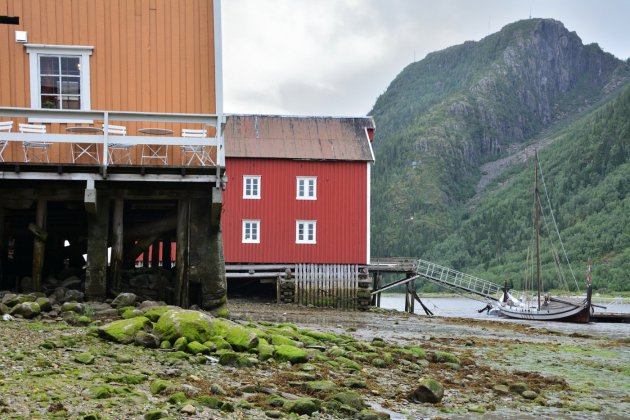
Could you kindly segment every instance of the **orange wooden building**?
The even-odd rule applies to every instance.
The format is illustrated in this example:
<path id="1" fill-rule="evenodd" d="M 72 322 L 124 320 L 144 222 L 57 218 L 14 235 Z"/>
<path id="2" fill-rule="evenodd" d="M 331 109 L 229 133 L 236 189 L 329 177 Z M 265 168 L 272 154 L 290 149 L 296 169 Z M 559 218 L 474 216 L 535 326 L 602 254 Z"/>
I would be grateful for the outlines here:
<path id="1" fill-rule="evenodd" d="M 179 243 L 172 288 L 175 302 L 187 305 L 189 285 L 201 285 L 201 303 L 211 308 L 225 302 L 225 279 L 219 228 L 224 177 L 221 54 L 220 2 L 211 0 L 0 0 L 0 252 L 0 287 L 32 288 L 39 290 L 46 278 L 57 276 L 68 260 L 59 249 L 61 242 L 81 243 L 82 236 L 89 238 L 72 255 L 88 254 L 84 289 L 89 296 L 105 296 L 122 290 L 121 272 L 152 245 Z M 39 227 L 46 235 L 34 236 L 29 224 Z M 27 276 L 33 280 L 25 286 L 19 282 Z M 111 262 L 107 263 L 107 248 L 111 248 Z"/>

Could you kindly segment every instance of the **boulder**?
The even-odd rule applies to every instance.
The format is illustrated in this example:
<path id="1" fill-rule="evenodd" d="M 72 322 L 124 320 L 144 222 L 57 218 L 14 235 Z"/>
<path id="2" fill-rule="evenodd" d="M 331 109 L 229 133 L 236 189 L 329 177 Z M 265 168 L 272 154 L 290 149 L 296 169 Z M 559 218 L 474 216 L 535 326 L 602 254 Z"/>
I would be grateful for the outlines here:
<path id="1" fill-rule="evenodd" d="M 134 342 L 138 345 L 148 348 L 158 348 L 160 344 L 159 338 L 155 335 L 147 332 L 142 329 L 135 334 L 134 338 Z"/>
<path id="2" fill-rule="evenodd" d="M 45 297 L 39 297 L 34 301 L 40 305 L 41 311 L 46 312 L 50 311 L 52 310 L 52 306 L 50 301 L 51 300 Z"/>
<path id="3" fill-rule="evenodd" d="M 334 395 L 331 399 L 338 401 L 343 405 L 347 405 L 358 411 L 362 409 L 367 407 L 360 395 L 358 393 L 351 391 L 346 391 L 344 392 L 340 392 Z"/>
<path id="4" fill-rule="evenodd" d="M 7 306 L 8 307 L 12 307 L 20 303 L 18 296 L 16 294 L 8 293 L 10 294 L 5 294 L 2 299 L 1 303 Z"/>
<path id="5" fill-rule="evenodd" d="M 320 405 L 318 400 L 313 399 L 309 398 L 299 398 L 294 400 L 288 400 L 284 402 L 283 408 L 286 412 L 290 413 L 294 413 L 300 415 L 310 415 L 315 412 L 319 410 Z"/>
<path id="6" fill-rule="evenodd" d="M 39 305 L 35 302 L 25 302 L 16 305 L 11 309 L 10 314 L 14 316 L 18 315 L 24 318 L 33 318 L 41 313 L 41 309 Z"/>
<path id="7" fill-rule="evenodd" d="M 441 383 L 435 380 L 430 378 L 426 378 L 421 381 L 418 386 L 414 391 L 410 393 L 408 398 L 413 401 L 424 403 L 428 402 L 433 404 L 438 403 L 442 400 L 444 393 L 444 388 Z"/>
<path id="8" fill-rule="evenodd" d="M 155 325 L 155 333 L 163 340 L 174 342 L 180 337 L 186 337 L 188 342 L 197 341 L 201 343 L 208 341 L 215 333 L 212 322 L 214 318 L 204 313 L 195 311 L 180 309 L 172 309 L 163 314 Z"/>
<path id="9" fill-rule="evenodd" d="M 117 308 L 118 308 L 130 306 L 136 305 L 135 304 L 137 297 L 135 294 L 131 293 L 121 293 L 112 301 L 111 306 Z"/>
<path id="10" fill-rule="evenodd" d="M 531 390 L 527 390 L 521 393 L 522 397 L 526 398 L 524 399 L 532 400 L 536 399 L 538 396 L 539 395 L 535 392 Z"/>
<path id="11" fill-rule="evenodd" d="M 151 327 L 151 321 L 145 317 L 130 318 L 132 319 L 114 321 L 98 328 L 98 332 L 99 336 L 108 340 L 124 344 L 128 344 L 134 341 L 137 332 Z"/>
<path id="12" fill-rule="evenodd" d="M 82 314 L 84 311 L 84 305 L 80 303 L 73 301 L 71 302 L 65 302 L 61 307 L 61 312 L 73 312 L 78 314 Z"/>
<path id="13" fill-rule="evenodd" d="M 223 336 L 226 341 L 231 345 L 234 350 L 239 351 L 248 351 L 252 349 L 257 347 L 259 340 L 257 335 L 253 332 L 245 328 L 237 326 L 234 326 L 227 331 Z"/>
<path id="14" fill-rule="evenodd" d="M 94 355 L 88 352 L 84 352 L 86 353 L 81 353 L 77 354 L 74 358 L 75 362 L 83 364 L 93 364 L 95 359 Z"/>
<path id="15" fill-rule="evenodd" d="M 315 392 L 325 392 L 323 393 L 331 392 L 337 390 L 337 385 L 333 382 L 329 380 L 320 380 L 318 381 L 310 381 L 305 383 L 304 386 L 307 390 Z"/>
<path id="16" fill-rule="evenodd" d="M 308 353 L 304 350 L 293 346 L 285 345 L 281 345 L 279 346 L 275 346 L 274 359 L 281 362 L 288 361 L 292 363 L 304 363 L 308 361 Z"/>

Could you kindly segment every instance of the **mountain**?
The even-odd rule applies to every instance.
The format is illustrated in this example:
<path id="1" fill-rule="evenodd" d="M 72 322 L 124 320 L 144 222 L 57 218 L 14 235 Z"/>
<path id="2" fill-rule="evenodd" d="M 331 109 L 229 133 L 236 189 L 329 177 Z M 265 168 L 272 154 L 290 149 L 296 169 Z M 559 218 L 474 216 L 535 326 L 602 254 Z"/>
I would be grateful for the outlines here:
<path id="1" fill-rule="evenodd" d="M 581 175 L 587 167 L 564 166 L 567 172 L 551 173 L 568 180 L 558 192 L 575 207 L 570 211 L 567 202 L 560 202 L 562 228 L 569 233 L 595 212 L 584 188 L 600 189 L 610 179 L 624 175 L 622 168 L 628 162 L 627 152 L 630 135 L 624 134 L 623 119 L 630 122 L 630 116 L 624 113 L 625 87 L 630 79 L 630 64 L 603 51 L 595 44 L 583 45 L 577 34 L 568 31 L 561 22 L 549 19 L 529 19 L 511 24 L 478 42 L 468 42 L 434 53 L 404 69 L 377 100 L 370 114 L 375 118 L 378 135 L 374 145 L 377 162 L 372 173 L 372 256 L 408 256 L 430 258 L 458 269 L 481 272 L 497 280 L 507 273 L 505 264 L 516 264 L 521 256 L 514 247 L 526 246 L 527 226 L 517 226 L 517 216 L 526 215 L 515 208 L 516 200 L 501 210 L 495 206 L 503 195 L 514 198 L 516 192 L 510 189 L 522 185 L 516 181 L 524 168 L 517 153 L 525 147 L 541 148 L 542 162 L 553 168 L 562 167 L 559 157 L 565 158 L 579 146 L 592 152 L 588 161 L 574 157 L 573 162 L 588 163 L 589 175 L 597 174 L 597 185 L 585 185 Z M 606 244 L 591 246 L 589 257 L 602 261 L 615 257 L 622 244 L 610 256 L 613 232 L 604 232 Z M 491 175 L 484 168 L 492 168 L 495 160 L 508 157 L 511 165 L 499 181 L 503 187 L 497 190 L 497 181 L 479 182 Z M 597 106 L 621 117 L 609 120 L 593 111 Z M 587 136 L 585 130 L 592 125 L 609 134 L 606 139 L 593 132 Z M 585 212 L 581 221 L 568 217 L 571 211 Z M 590 165 L 608 155 L 606 164 Z M 625 198 L 619 198 L 618 206 L 626 206 Z M 586 249 L 582 249 L 578 258 L 585 258 Z M 500 219 L 514 224 L 499 224 Z"/>

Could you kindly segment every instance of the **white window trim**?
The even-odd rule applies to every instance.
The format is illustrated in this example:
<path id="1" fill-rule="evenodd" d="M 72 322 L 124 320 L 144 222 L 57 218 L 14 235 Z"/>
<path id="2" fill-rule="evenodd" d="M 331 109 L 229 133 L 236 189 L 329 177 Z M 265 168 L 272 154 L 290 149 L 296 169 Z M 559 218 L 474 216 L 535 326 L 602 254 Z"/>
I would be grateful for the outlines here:
<path id="1" fill-rule="evenodd" d="M 245 199 L 261 199 L 261 176 L 257 175 L 243 175 L 243 193 L 242 198 Z M 257 192 L 259 193 L 256 195 L 247 195 L 246 192 L 246 180 L 249 179 L 257 179 L 258 187 Z"/>
<path id="2" fill-rule="evenodd" d="M 317 220 L 296 220 L 296 244 L 317 244 Z M 313 225 L 313 239 L 311 240 L 308 239 L 307 228 L 305 231 L 304 239 L 300 240 L 299 237 L 299 225 L 304 223 L 306 227 L 311 224 Z"/>
<path id="3" fill-rule="evenodd" d="M 261 234 L 260 225 L 261 227 L 260 220 L 242 220 L 242 243 L 260 243 Z M 247 223 L 249 223 L 256 226 L 257 235 L 255 240 L 250 238 L 245 238 L 245 228 Z"/>
<path id="4" fill-rule="evenodd" d="M 37 109 L 41 109 L 41 105 L 39 69 L 39 61 L 38 59 L 40 55 L 55 55 L 76 56 L 80 56 L 81 74 L 81 106 L 80 110 L 91 110 L 90 71 L 90 60 L 94 47 L 90 46 L 60 45 L 32 44 L 25 44 L 26 51 L 29 55 L 30 79 L 30 90 L 31 108 Z M 29 118 L 29 122 L 46 123 L 91 123 L 94 121 L 66 119 L 38 118 Z"/>
<path id="5" fill-rule="evenodd" d="M 317 176 L 297 176 L 296 179 L 296 200 L 317 200 Z M 300 192 L 299 185 L 301 180 L 305 181 L 304 182 L 304 191 L 306 195 L 308 193 L 308 180 L 314 180 L 314 196 L 307 196 L 309 195 L 299 196 L 299 190 Z"/>

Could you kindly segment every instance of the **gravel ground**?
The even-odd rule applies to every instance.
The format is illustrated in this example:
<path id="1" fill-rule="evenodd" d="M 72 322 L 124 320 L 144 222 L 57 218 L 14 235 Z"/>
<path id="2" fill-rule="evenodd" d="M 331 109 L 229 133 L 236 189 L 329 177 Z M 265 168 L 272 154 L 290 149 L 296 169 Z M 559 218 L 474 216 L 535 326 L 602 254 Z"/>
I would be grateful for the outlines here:
<path id="1" fill-rule="evenodd" d="M 107 342 L 89 334 L 87 327 L 68 325 L 59 319 L 0 321 L 0 418 L 142 418 L 152 410 L 158 409 L 172 418 L 264 418 L 288 415 L 269 403 L 269 395 L 316 397 L 325 400 L 325 395 L 306 391 L 303 382 L 313 380 L 333 381 L 340 389 L 352 388 L 373 409 L 396 419 L 414 418 L 507 418 L 627 418 L 630 408 L 630 340 L 627 336 L 614 338 L 556 331 L 524 323 L 467 320 L 454 318 L 429 318 L 391 311 L 349 312 L 231 300 L 230 304 L 231 318 L 245 324 L 266 321 L 276 323 L 289 322 L 301 328 L 350 336 L 370 344 L 375 337 L 393 345 L 422 348 L 427 352 L 427 359 L 439 351 L 453 353 L 461 363 L 434 363 L 402 356 L 387 368 L 378 368 L 364 361 L 357 372 L 340 369 L 326 362 L 292 366 L 288 363 L 264 362 L 251 367 L 239 368 L 174 359 L 169 352 Z M 411 402 L 407 397 L 422 378 L 434 378 L 445 386 L 444 398 L 437 404 Z M 228 404 L 233 410 L 219 410 L 195 404 L 192 411 L 171 397 L 175 390 L 189 396 L 208 394 Z M 319 411 L 312 416 L 319 418 L 360 418 L 359 414 Z M 159 379 L 175 385 L 167 395 L 152 392 L 151 387 Z M 522 384 L 534 392 L 529 399 L 518 393 L 504 390 L 517 383 Z M 93 354 L 94 360 L 85 364 L 78 355 Z M 108 388 L 111 395 L 96 395 L 98 386 Z"/>

